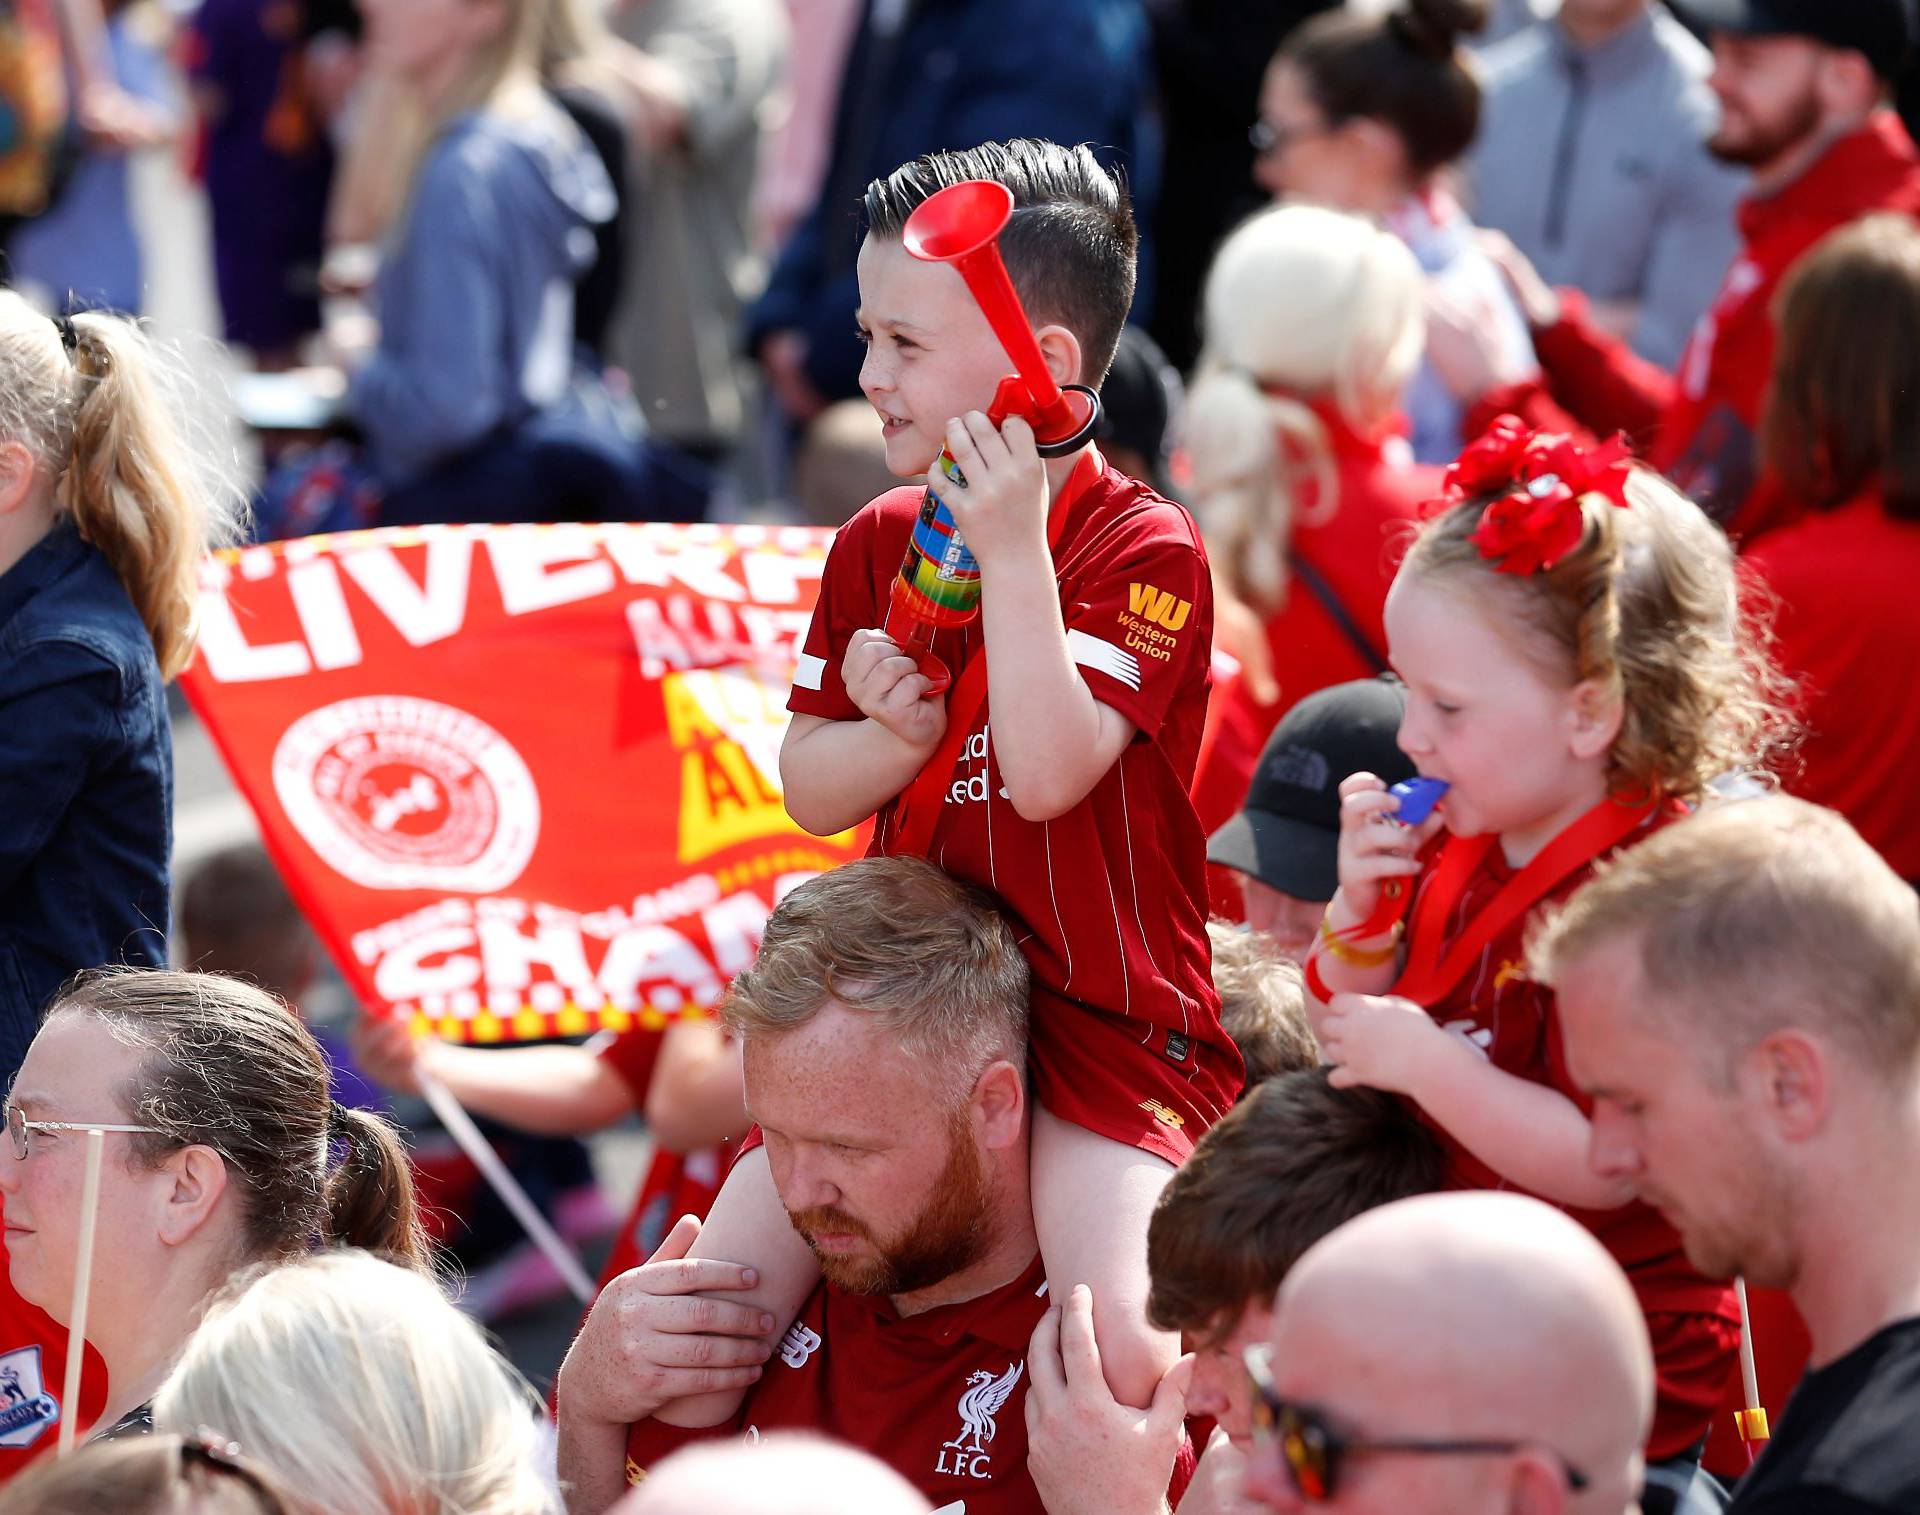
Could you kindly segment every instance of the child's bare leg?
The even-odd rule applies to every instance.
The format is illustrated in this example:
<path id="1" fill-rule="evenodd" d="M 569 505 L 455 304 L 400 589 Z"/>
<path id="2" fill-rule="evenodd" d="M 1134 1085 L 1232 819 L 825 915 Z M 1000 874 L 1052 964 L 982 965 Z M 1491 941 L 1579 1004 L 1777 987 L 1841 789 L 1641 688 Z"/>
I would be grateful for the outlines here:
<path id="1" fill-rule="evenodd" d="M 1145 1314 L 1149 1288 L 1146 1237 L 1153 1206 L 1175 1169 L 1154 1155 L 1092 1133 L 1036 1106 L 1032 1114 L 1031 1181 L 1035 1221 L 1052 1300 L 1063 1305 L 1075 1284 L 1088 1284 L 1093 1294 L 1096 1334 L 1108 1387 L 1118 1402 L 1141 1409 L 1150 1406 L 1157 1383 L 1179 1356 L 1178 1336 L 1150 1328 Z"/>
<path id="2" fill-rule="evenodd" d="M 770 1340 L 777 1345 L 820 1277 L 817 1260 L 790 1223 L 773 1182 L 764 1148 L 749 1151 L 733 1166 L 688 1256 L 751 1265 L 758 1273 L 758 1285 L 749 1291 L 718 1296 L 762 1308 L 776 1319 Z M 701 1429 L 724 1422 L 738 1410 L 745 1391 L 731 1389 L 670 1402 L 654 1413 L 665 1424 Z"/>

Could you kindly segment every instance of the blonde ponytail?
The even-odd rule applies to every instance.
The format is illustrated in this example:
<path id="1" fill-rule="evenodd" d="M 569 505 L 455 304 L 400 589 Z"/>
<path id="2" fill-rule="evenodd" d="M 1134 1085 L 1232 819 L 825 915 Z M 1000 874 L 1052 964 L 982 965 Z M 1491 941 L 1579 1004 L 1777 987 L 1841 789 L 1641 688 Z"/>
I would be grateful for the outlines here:
<path id="1" fill-rule="evenodd" d="M 72 365 L 78 389 L 65 468 L 55 493 L 59 507 L 71 514 L 83 538 L 98 548 L 114 567 L 150 634 L 164 678 L 177 674 L 191 658 L 200 559 L 208 547 L 231 538 L 233 520 L 197 472 L 180 420 L 171 413 L 152 342 L 132 323 L 113 316 L 90 314 L 74 317 Z"/>
<path id="2" fill-rule="evenodd" d="M 19 441 L 33 453 L 38 473 L 53 482 L 53 502 L 112 564 L 152 639 L 163 675 L 171 677 L 190 657 L 199 558 L 207 548 L 234 540 L 242 512 L 231 446 L 210 434 L 219 426 L 178 355 L 162 348 L 127 319 L 92 314 L 52 321 L 13 291 L 0 291 L 0 439 Z"/>
<path id="3" fill-rule="evenodd" d="M 1329 407 L 1355 432 L 1370 433 L 1395 411 L 1424 345 L 1424 282 L 1416 261 L 1399 239 L 1360 218 L 1313 206 L 1293 205 L 1261 211 L 1233 231 L 1216 255 L 1203 296 L 1203 355 L 1182 426 L 1191 466 L 1190 500 L 1228 585 L 1254 608 L 1271 615 L 1284 599 L 1289 540 L 1310 500 L 1314 517 L 1322 521 L 1338 510 L 1338 476 L 1327 428 L 1310 401 Z"/>
<path id="4" fill-rule="evenodd" d="M 1204 366 L 1192 389 L 1185 428 L 1191 468 L 1190 498 L 1214 562 L 1235 594 L 1263 615 L 1277 612 L 1285 601 L 1288 549 L 1302 500 L 1313 500 L 1323 511 L 1337 508 L 1338 477 L 1326 428 L 1309 407 L 1292 398 L 1263 394 L 1250 375 L 1237 369 Z"/>

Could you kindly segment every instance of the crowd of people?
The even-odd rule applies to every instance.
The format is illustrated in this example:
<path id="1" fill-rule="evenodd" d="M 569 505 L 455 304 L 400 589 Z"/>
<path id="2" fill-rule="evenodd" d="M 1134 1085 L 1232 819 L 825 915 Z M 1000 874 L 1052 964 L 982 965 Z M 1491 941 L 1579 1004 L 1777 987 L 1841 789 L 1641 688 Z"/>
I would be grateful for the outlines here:
<path id="1" fill-rule="evenodd" d="M 70 1 L 0 28 L 0 94 L 35 131 L 0 170 L 0 663 L 0 1209 L 0 1514 L 619 1515 L 1246 1515 L 1257 1510 L 1890 1515 L 1920 1506 L 1920 837 L 1904 782 L 1920 719 L 1897 674 L 1920 653 L 1920 154 L 1894 106 L 1920 43 L 1913 0 L 1427 0 L 1251 6 L 1121 0 L 366 0 L 356 9 L 205 0 L 184 31 L 227 337 L 256 369 L 340 402 L 325 425 L 262 429 L 263 472 L 222 462 L 206 400 L 137 316 L 140 274 L 98 237 L 127 225 L 125 153 L 176 134 L 140 10 Z M 461 1047 L 371 1017 L 339 1037 L 298 1009 L 316 964 L 268 862 L 242 853 L 174 879 L 168 682 L 192 657 L 200 555 L 245 537 L 443 520 L 721 519 L 754 511 L 838 526 L 794 671 L 778 768 L 791 821 L 822 837 L 872 823 L 870 854 L 789 888 L 720 1011 L 574 1044 Z M 640 1115 L 656 1152 L 547 1401 L 449 1298 L 429 1170 L 375 1104 L 431 1085 L 526 1137 L 572 1138 Z M 1013 204 L 999 248 L 1052 381 L 1103 397 L 1093 442 L 986 415 L 1009 357 L 958 273 L 908 254 L 908 220 L 943 188 L 983 179 Z M 880 631 L 905 551 L 938 506 L 968 558 L 928 649 Z M 22 59 L 52 57 L 70 87 L 28 103 Z M 80 1317 L 80 1395 L 67 1403 L 67 1327 Z"/>

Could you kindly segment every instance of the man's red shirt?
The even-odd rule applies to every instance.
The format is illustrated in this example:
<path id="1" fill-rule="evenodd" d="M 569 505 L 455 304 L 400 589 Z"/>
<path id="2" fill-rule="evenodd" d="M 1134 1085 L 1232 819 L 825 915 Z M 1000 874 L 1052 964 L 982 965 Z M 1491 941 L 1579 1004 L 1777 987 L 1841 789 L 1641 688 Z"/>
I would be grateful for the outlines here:
<path id="1" fill-rule="evenodd" d="M 1736 1361 L 1738 1312 L 1731 1286 L 1702 1276 L 1686 1260 L 1677 1231 L 1652 1206 L 1637 1201 L 1611 1211 L 1589 1211 L 1560 1206 L 1589 1228 L 1622 1266 L 1634 1287 L 1653 1333 L 1657 1379 L 1656 1417 L 1647 1452 L 1655 1460 L 1677 1455 L 1703 1437 Z M 1524 938 L 1535 909 L 1492 940 L 1455 986 L 1426 1008 L 1442 1027 L 1463 1032 L 1502 1071 L 1554 1089 L 1591 1111 L 1566 1067 L 1553 993 L 1527 976 Z M 1445 924 L 1446 940 L 1452 942 L 1514 875 L 1496 845 L 1462 891 Z M 1446 1153 L 1447 1188 L 1514 1190 L 1515 1186 L 1430 1121 Z M 1541 905 L 1562 902 L 1592 876 L 1589 864 L 1553 890 Z M 1414 911 L 1436 874 L 1430 865 L 1416 884 Z M 1663 816 L 1628 839 L 1628 846 L 1671 818 Z"/>
<path id="2" fill-rule="evenodd" d="M 1773 303 L 1782 278 L 1799 258 L 1829 232 L 1867 213 L 1886 210 L 1920 216 L 1920 153 L 1897 115 L 1884 109 L 1832 144 L 1809 168 L 1775 193 L 1745 199 L 1737 212 L 1743 245 L 1671 376 L 1635 356 L 1624 342 L 1597 327 L 1579 296 L 1568 296 L 1560 322 L 1535 332 L 1535 345 L 1555 399 L 1597 434 L 1622 430 L 1647 440 L 1646 459 L 1741 537 L 1751 538 L 1797 517 L 1800 503 L 1784 498 L 1774 481 L 1762 478 L 1755 441 L 1774 358 Z M 1511 405 L 1511 395 L 1492 400 Z"/>
<path id="3" fill-rule="evenodd" d="M 870 1452 L 899 1472 L 939 1509 L 964 1507 L 968 1515 L 1040 1515 L 1044 1508 L 1027 1470 L 1025 1410 L 1027 1343 L 1048 1306 L 1043 1267 L 1037 1256 L 1017 1280 L 976 1299 L 901 1318 L 887 1298 L 852 1295 L 822 1283 L 809 1298 L 761 1379 L 748 1390 L 740 1412 L 726 1426 L 689 1431 L 648 1419 L 629 1431 L 627 1476 L 634 1483 L 667 1454 L 692 1441 L 744 1433 L 750 1438 L 776 1430 L 813 1430 Z"/>
<path id="4" fill-rule="evenodd" d="M 1068 501 L 1053 552 L 1069 649 L 1094 698 L 1129 720 L 1139 733 L 1081 803 L 1055 820 L 1037 823 L 1020 818 L 1005 792 L 991 741 L 990 701 L 983 701 L 950 780 L 928 848 L 929 859 L 953 876 L 996 892 L 1017 919 L 1033 977 L 1030 1060 L 1040 1101 L 1057 1116 L 1178 1163 L 1239 1093 L 1244 1074 L 1237 1050 L 1220 1025 L 1205 927 L 1204 837 L 1188 796 L 1205 719 L 1212 641 L 1211 580 L 1198 529 L 1182 508 L 1102 463 L 1089 484 Z M 840 680 L 841 664 L 854 631 L 882 626 L 922 493 L 905 487 L 881 496 L 856 515 L 835 538 L 788 707 L 796 713 L 839 720 L 863 719 Z M 938 633 L 933 649 L 957 675 L 984 644 L 979 619 Z M 888 856 L 900 848 L 897 800 L 879 812 L 871 853 Z"/>
<path id="5" fill-rule="evenodd" d="M 1777 597 L 1774 649 L 1783 671 L 1799 685 L 1805 729 L 1798 770 L 1787 775 L 1790 792 L 1841 812 L 1903 878 L 1920 882 L 1920 826 L 1909 793 L 1911 763 L 1920 750 L 1920 706 L 1901 686 L 1920 656 L 1920 523 L 1890 518 L 1877 498 L 1867 497 L 1812 515 L 1757 542 L 1744 557 Z"/>

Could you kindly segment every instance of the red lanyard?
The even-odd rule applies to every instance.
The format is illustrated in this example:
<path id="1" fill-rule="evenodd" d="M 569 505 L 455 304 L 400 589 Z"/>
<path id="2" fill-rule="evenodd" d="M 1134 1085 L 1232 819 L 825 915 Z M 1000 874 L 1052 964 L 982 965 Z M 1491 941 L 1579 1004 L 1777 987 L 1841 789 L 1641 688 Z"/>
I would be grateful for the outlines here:
<path id="1" fill-rule="evenodd" d="M 1498 840 L 1494 835 L 1448 840 L 1432 879 L 1420 896 L 1410 924 L 1407 963 L 1391 992 L 1431 1007 L 1455 987 L 1490 944 L 1515 925 L 1570 876 L 1612 850 L 1649 819 L 1656 807 L 1650 804 L 1631 805 L 1609 797 L 1559 832 L 1529 863 L 1504 884 L 1442 953 L 1441 946 L 1448 920 L 1468 884 Z"/>
<path id="2" fill-rule="evenodd" d="M 1650 818 L 1659 806 L 1652 803 L 1633 804 L 1609 797 L 1569 824 L 1499 890 L 1442 952 L 1447 924 L 1464 892 L 1499 839 L 1493 835 L 1448 839 L 1412 917 L 1406 966 L 1389 992 L 1431 1008 L 1456 986 L 1491 943 L 1516 924 L 1577 871 L 1610 852 Z M 1378 935 L 1404 914 L 1411 891 L 1383 889 L 1380 905 L 1363 925 L 1348 934 L 1357 938 Z M 1317 971 L 1317 951 L 1308 966 L 1308 986 L 1323 1002 L 1331 997 Z"/>
<path id="3" fill-rule="evenodd" d="M 954 681 L 948 695 L 946 734 L 920 773 L 897 800 L 894 813 L 895 845 L 889 850 L 895 855 L 927 855 L 952 773 L 987 695 L 987 660 L 984 643 Z M 1103 465 L 1098 450 L 1090 447 L 1076 465 L 1050 509 L 1047 532 L 1049 553 L 1056 548 L 1072 506 L 1101 473 Z"/>

